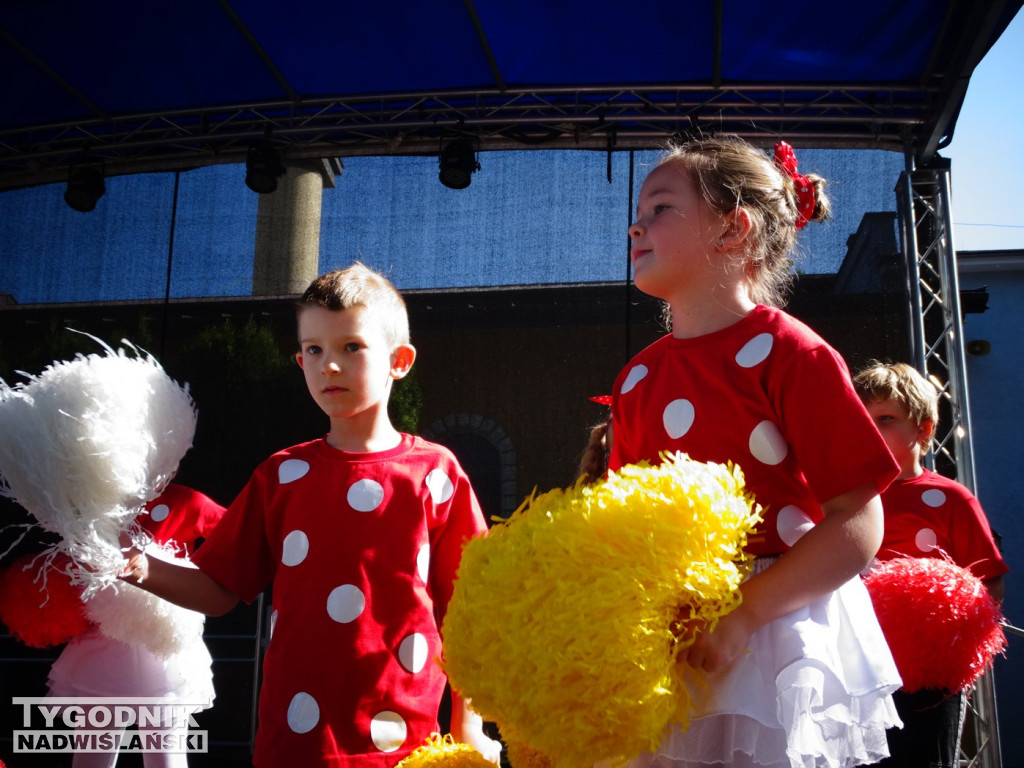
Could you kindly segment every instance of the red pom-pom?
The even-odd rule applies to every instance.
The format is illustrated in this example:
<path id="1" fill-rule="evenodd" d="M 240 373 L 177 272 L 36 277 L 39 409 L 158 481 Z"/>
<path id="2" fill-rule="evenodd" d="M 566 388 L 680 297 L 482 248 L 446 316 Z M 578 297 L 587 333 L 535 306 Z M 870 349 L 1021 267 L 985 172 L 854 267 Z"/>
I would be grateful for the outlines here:
<path id="1" fill-rule="evenodd" d="M 880 564 L 864 579 L 879 621 L 903 681 L 903 690 L 913 692 L 923 688 L 943 689 L 956 693 L 974 683 L 986 669 L 995 655 L 1004 651 L 1006 642 L 1002 627 L 1002 616 L 1000 608 L 980 579 L 966 569 L 944 559 L 930 558 L 898 558 Z"/>
<path id="2" fill-rule="evenodd" d="M 72 585 L 62 566 L 68 561 L 57 558 L 48 566 L 46 556 L 29 555 L 19 559 L 0 574 L 0 618 L 12 634 L 27 646 L 38 648 L 61 645 L 85 631 L 91 624 L 87 616 L 79 587 Z"/>

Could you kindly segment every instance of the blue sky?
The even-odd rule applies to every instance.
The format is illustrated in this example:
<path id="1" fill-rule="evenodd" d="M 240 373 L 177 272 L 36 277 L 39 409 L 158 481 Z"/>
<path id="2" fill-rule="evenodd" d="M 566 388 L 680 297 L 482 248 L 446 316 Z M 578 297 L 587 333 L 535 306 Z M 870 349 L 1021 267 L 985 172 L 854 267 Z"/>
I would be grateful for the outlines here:
<path id="1" fill-rule="evenodd" d="M 950 147 L 940 152 L 951 160 L 955 247 L 959 250 L 1024 249 L 1024 100 L 1020 95 L 1021 79 L 1024 75 L 1024 11 L 1020 11 L 1000 38 L 973 73 Z"/>

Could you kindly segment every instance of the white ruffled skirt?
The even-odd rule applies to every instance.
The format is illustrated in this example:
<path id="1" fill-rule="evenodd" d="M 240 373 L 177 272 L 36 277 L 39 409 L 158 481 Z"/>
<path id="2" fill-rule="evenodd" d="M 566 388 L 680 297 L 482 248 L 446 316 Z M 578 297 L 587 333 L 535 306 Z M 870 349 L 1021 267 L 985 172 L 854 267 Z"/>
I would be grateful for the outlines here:
<path id="1" fill-rule="evenodd" d="M 49 675 L 49 695 L 55 697 L 135 697 L 158 698 L 169 704 L 194 705 L 194 711 L 211 708 L 214 697 L 211 656 L 201 636 L 186 642 L 180 650 L 167 658 L 158 657 L 141 644 L 129 644 L 108 638 L 95 627 L 70 642 L 52 666 Z"/>
<path id="2" fill-rule="evenodd" d="M 751 647 L 730 668 L 709 677 L 709 686 L 692 686 L 696 712 L 684 733 L 677 728 L 669 732 L 654 753 L 642 755 L 630 763 L 631 768 L 705 768 L 722 764 L 738 768 L 843 768 L 874 763 L 888 755 L 885 729 L 901 725 L 891 695 L 902 684 L 863 583 L 856 577 L 825 598 L 762 627 L 751 639 Z M 772 561 L 758 560 L 758 571 Z"/>

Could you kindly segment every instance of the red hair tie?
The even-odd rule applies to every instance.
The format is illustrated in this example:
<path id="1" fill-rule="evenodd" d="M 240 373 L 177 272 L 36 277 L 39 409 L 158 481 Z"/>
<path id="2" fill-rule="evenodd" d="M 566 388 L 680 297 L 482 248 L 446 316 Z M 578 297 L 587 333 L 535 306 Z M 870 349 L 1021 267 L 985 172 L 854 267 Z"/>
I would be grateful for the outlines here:
<path id="1" fill-rule="evenodd" d="M 799 230 L 804 227 L 813 214 L 815 206 L 815 192 L 813 183 L 805 176 L 797 172 L 798 163 L 793 148 L 784 141 L 779 141 L 774 147 L 774 164 L 793 181 L 797 196 L 797 205 L 798 215 L 794 226 Z"/>

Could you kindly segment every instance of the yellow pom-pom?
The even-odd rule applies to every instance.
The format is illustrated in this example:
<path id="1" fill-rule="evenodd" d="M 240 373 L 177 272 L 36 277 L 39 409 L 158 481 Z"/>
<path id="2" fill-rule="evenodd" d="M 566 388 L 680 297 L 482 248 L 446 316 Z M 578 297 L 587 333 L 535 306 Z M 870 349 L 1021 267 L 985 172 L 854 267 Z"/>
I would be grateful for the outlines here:
<path id="1" fill-rule="evenodd" d="M 693 640 L 680 640 L 677 623 L 681 614 L 710 628 L 739 604 L 739 586 L 745 574 L 743 546 L 760 517 L 737 466 L 695 462 L 682 454 L 671 454 L 657 466 L 629 465 L 598 483 L 554 490 L 530 499 L 506 521 L 466 545 L 443 628 L 445 664 L 451 683 L 485 719 L 498 723 L 507 741 L 526 744 L 548 756 L 557 768 L 582 768 L 600 761 L 623 762 L 657 746 L 667 725 L 688 723 L 691 699 L 675 661 L 680 649 Z"/>
<path id="2" fill-rule="evenodd" d="M 495 768 L 480 752 L 467 745 L 455 742 L 450 734 L 441 735 L 434 733 L 420 746 L 401 761 L 396 768 Z"/>
<path id="3" fill-rule="evenodd" d="M 507 745 L 507 753 L 510 765 L 514 768 L 552 768 L 553 763 L 550 757 L 528 745 L 512 742 Z"/>

